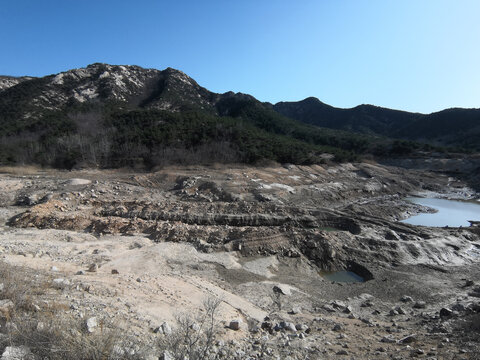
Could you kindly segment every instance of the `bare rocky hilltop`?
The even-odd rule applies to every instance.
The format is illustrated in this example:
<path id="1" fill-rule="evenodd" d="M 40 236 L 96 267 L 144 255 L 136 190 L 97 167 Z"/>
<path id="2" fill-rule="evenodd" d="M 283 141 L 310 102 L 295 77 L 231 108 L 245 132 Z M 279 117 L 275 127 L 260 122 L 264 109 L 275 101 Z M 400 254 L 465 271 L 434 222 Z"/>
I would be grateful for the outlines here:
<path id="1" fill-rule="evenodd" d="M 190 352 L 190 359 L 331 359 L 342 358 L 369 359 L 478 359 L 480 322 L 480 229 L 476 226 L 461 228 L 432 228 L 405 224 L 398 221 L 427 209 L 403 200 L 407 195 L 427 193 L 439 197 L 478 199 L 478 195 L 463 180 L 437 172 L 382 165 L 372 162 L 338 164 L 269 166 L 225 165 L 168 167 L 150 174 L 116 170 L 42 170 L 34 168 L 2 168 L 0 176 L 0 249 L 2 260 L 0 295 L 2 359 L 12 359 L 14 353 L 43 355 L 53 359 L 51 348 L 57 346 L 57 354 L 68 357 L 59 344 L 59 333 L 46 331 L 55 323 L 45 320 L 46 312 L 71 321 L 67 332 L 90 344 L 109 331 L 120 331 L 122 335 L 104 342 L 104 358 L 178 359 L 179 345 L 170 340 L 186 329 L 190 340 L 202 333 L 203 354 Z M 347 283 L 327 280 L 325 272 L 349 270 L 364 278 L 365 282 Z M 56 340 L 56 345 L 48 342 L 46 336 Z M 14 288 L 26 283 L 22 291 Z M 79 353 L 89 347 L 78 346 Z"/>

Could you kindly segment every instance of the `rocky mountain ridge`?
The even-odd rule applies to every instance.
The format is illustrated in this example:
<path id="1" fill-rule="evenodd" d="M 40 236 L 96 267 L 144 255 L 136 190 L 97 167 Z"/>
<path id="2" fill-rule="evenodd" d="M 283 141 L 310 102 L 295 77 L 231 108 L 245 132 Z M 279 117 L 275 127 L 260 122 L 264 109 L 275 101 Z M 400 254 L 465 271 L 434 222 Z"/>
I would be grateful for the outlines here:
<path id="1" fill-rule="evenodd" d="M 162 71 L 134 66 L 117 66 L 96 63 L 83 68 L 19 82 L 0 92 L 0 163 L 13 164 L 30 163 L 65 168 L 81 165 L 99 167 L 140 166 L 150 167 L 162 163 L 233 162 L 252 163 L 263 159 L 294 163 L 323 161 L 323 152 L 350 159 L 354 154 L 350 152 L 361 143 L 347 133 L 331 132 L 310 127 L 280 115 L 251 96 L 245 94 L 229 92 L 222 94 L 211 93 L 181 71 L 169 68 Z"/>
<path id="2" fill-rule="evenodd" d="M 25 81 L 41 82 L 38 94 L 30 94 L 30 101 L 35 105 L 44 109 L 57 110 L 80 103 L 122 102 L 134 107 L 151 108 L 172 111 L 179 111 L 191 109 L 201 109 L 220 115 L 228 115 L 232 110 L 225 107 L 225 100 L 236 96 L 239 100 L 257 100 L 249 95 L 230 92 L 223 94 L 214 93 L 202 87 L 193 79 L 181 71 L 171 68 L 161 70 L 144 68 L 134 65 L 112 65 L 100 63 L 95 63 L 83 68 L 74 69 L 40 78 L 0 76 L 0 91 L 11 89 Z M 363 104 L 350 109 L 336 108 L 322 102 L 318 98 L 310 97 L 301 101 L 293 102 L 280 102 L 270 106 L 277 112 L 287 117 L 317 126 L 357 132 L 371 133 L 389 137 L 427 140 L 432 137 L 441 137 L 445 131 L 450 131 L 454 127 L 464 132 L 470 127 L 476 132 L 480 124 L 480 109 L 469 109 L 453 108 L 430 114 L 413 113 Z M 444 130 L 438 129 L 438 122 L 449 128 Z M 434 134 L 424 132 L 430 127 Z M 2 97 L 8 98 L 10 94 L 3 93 Z M 422 131 L 414 130 L 419 126 Z M 23 115 L 30 118 L 30 113 Z"/>
<path id="3" fill-rule="evenodd" d="M 435 150 L 430 143 L 466 147 L 469 151 L 477 149 L 477 113 L 462 109 L 465 116 L 460 119 L 442 113 L 429 122 L 416 120 L 419 115 L 368 106 L 363 106 L 353 109 L 359 116 L 350 114 L 349 110 L 339 110 L 311 99 L 295 104 L 282 103 L 274 105 L 263 103 L 247 94 L 229 92 L 221 94 L 211 92 L 181 71 L 170 68 L 163 70 L 145 69 L 138 66 L 95 63 L 84 68 L 75 69 L 39 78 L 0 77 L 0 149 L 0 164 L 21 164 L 30 163 L 69 169 L 75 166 L 100 167 L 138 166 L 149 168 L 158 165 L 176 163 L 208 163 L 221 162 L 252 163 L 271 160 L 282 163 L 306 164 L 323 163 L 327 158 L 339 162 L 357 160 L 365 155 L 389 157 Z M 446 140 L 442 138 L 442 126 L 432 126 L 431 121 L 436 119 L 454 129 Z M 418 138 L 410 129 L 415 129 L 427 143 L 395 140 L 387 136 L 409 139 Z M 318 123 L 316 115 L 319 107 L 326 121 Z"/>
<path id="4" fill-rule="evenodd" d="M 136 66 L 115 66 L 106 64 L 96 63 L 83 68 L 74 69 L 40 78 L 7 78 L 3 80 L 3 88 L 9 92 L 2 94 L 6 101 L 14 102 L 18 100 L 15 95 L 22 89 L 14 89 L 15 85 L 21 84 L 25 81 L 30 80 L 24 87 L 35 87 L 36 91 L 24 94 L 32 105 L 40 110 L 60 110 L 75 105 L 89 103 L 95 104 L 107 102 L 121 102 L 133 106 L 137 106 L 178 111 L 190 101 L 202 105 L 211 104 L 211 93 L 199 86 L 196 82 L 181 71 L 169 68 L 162 71 L 154 69 L 147 69 Z M 183 93 L 183 98 L 168 96 L 172 94 Z M 22 114 L 28 118 L 34 114 Z"/>
<path id="5" fill-rule="evenodd" d="M 348 109 L 338 108 L 328 105 L 313 97 L 309 97 L 301 101 L 295 102 L 280 102 L 272 106 L 274 110 L 290 118 L 317 126 L 344 130 L 410 140 L 423 141 L 451 146 L 462 146 L 468 149 L 480 150 L 480 109 L 471 109 L 453 108 L 429 114 L 414 113 L 368 105 L 361 105 Z"/>

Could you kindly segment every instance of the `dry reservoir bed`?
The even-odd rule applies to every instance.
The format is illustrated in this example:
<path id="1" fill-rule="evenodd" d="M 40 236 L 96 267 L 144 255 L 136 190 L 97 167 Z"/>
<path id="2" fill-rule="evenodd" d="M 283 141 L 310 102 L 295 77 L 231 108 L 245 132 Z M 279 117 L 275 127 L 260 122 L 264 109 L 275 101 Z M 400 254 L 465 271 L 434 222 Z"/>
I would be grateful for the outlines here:
<path id="1" fill-rule="evenodd" d="M 0 174 L 0 249 L 4 267 L 33 275 L 21 281 L 41 281 L 41 290 L 29 295 L 34 308 L 22 309 L 19 302 L 11 301 L 27 314 L 44 312 L 47 304 L 59 304 L 60 314 L 83 324 L 94 318 L 98 325 L 79 333 L 89 339 L 103 332 L 103 327 L 119 328 L 129 340 L 120 344 L 123 353 L 142 358 L 164 356 L 167 340 L 180 327 L 179 314 L 186 314 L 191 318 L 206 313 L 204 299 L 219 299 L 215 314 L 215 340 L 209 348 L 209 354 L 220 354 L 225 358 L 290 358 L 294 359 L 355 358 L 426 358 L 469 359 L 478 353 L 480 279 L 478 261 L 480 242 L 478 228 L 435 228 L 412 226 L 398 221 L 426 209 L 402 200 L 405 196 L 427 191 L 455 197 L 475 197 L 474 193 L 462 182 L 437 174 L 362 163 L 330 166 L 254 168 L 250 167 L 172 168 L 149 174 L 137 174 L 115 171 L 89 171 L 65 172 L 30 170 L 20 173 L 21 169 Z M 23 340 L 11 336 L 14 317 L 6 313 L 0 330 L 4 335 L 3 347 L 19 347 Z M 351 283 L 332 281 L 324 277 L 325 272 L 352 271 L 367 281 Z M 9 300 L 5 289 L 0 301 Z"/>

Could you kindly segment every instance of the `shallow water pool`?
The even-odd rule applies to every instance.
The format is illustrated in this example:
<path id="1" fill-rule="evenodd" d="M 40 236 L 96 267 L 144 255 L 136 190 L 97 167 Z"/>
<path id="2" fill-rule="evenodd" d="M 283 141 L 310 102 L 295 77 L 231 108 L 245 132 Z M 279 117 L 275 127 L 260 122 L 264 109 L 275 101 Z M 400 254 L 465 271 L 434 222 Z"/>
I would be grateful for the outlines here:
<path id="1" fill-rule="evenodd" d="M 329 272 L 323 272 L 322 271 L 321 276 L 330 281 L 348 283 L 365 282 L 364 278 L 353 272 L 344 270 L 343 271 Z"/>
<path id="2" fill-rule="evenodd" d="M 401 221 L 413 225 L 419 225 L 435 227 L 443 227 L 447 226 L 452 227 L 458 227 L 462 226 L 466 227 L 470 226 L 469 220 L 480 221 L 480 205 L 478 202 L 453 200 L 430 198 L 408 198 L 407 200 L 411 202 L 436 209 L 437 213 L 422 213 Z"/>

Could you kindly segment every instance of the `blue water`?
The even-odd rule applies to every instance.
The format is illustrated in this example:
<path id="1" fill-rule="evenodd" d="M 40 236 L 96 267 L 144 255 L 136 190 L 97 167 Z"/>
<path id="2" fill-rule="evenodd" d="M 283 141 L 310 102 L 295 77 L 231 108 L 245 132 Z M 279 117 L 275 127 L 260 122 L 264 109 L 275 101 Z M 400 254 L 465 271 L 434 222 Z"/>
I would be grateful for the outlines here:
<path id="1" fill-rule="evenodd" d="M 464 201 L 429 198 L 408 198 L 408 200 L 414 203 L 430 207 L 436 209 L 437 213 L 424 213 L 416 215 L 402 221 L 402 222 L 414 225 L 419 225 L 435 227 L 442 227 L 446 226 L 453 227 L 466 227 L 470 226 L 469 220 L 480 221 L 480 203 Z"/>
<path id="2" fill-rule="evenodd" d="M 328 272 L 321 273 L 322 276 L 328 280 L 338 282 L 351 283 L 360 282 L 364 282 L 364 278 L 352 272 L 348 271 L 339 271 L 335 272 L 331 272 L 327 273 Z"/>

